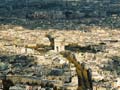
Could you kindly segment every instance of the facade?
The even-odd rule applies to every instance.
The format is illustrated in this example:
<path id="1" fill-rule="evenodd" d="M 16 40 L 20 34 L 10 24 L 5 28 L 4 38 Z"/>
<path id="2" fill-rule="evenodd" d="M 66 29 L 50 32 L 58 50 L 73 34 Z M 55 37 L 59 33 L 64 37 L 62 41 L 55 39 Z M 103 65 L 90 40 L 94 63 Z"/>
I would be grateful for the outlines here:
<path id="1" fill-rule="evenodd" d="M 57 52 L 64 51 L 65 49 L 64 41 L 63 40 L 59 38 L 55 38 L 54 41 L 54 51 Z"/>

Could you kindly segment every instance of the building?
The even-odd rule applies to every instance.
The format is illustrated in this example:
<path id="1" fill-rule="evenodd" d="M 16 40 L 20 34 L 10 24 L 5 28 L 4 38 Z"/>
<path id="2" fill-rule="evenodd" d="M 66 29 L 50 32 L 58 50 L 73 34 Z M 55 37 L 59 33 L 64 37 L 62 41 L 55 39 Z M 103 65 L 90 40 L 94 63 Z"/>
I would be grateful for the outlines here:
<path id="1" fill-rule="evenodd" d="M 64 51 L 65 49 L 64 40 L 60 38 L 55 38 L 54 41 L 54 51 L 57 52 Z"/>
<path id="2" fill-rule="evenodd" d="M 120 78 L 118 78 L 113 82 L 112 86 L 115 88 L 117 88 L 117 90 L 120 90 Z"/>

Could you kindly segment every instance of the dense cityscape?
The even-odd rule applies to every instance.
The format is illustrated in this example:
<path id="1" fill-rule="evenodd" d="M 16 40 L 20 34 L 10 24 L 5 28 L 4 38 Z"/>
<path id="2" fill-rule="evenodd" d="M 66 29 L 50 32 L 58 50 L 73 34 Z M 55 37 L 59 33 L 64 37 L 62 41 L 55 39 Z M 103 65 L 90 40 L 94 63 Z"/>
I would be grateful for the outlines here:
<path id="1" fill-rule="evenodd" d="M 0 0 L 0 90 L 120 90 L 120 29 L 120 0 L 20 0 Z"/>
<path id="2" fill-rule="evenodd" d="M 43 29 L 61 29 L 59 30 L 70 29 L 79 30 L 82 28 L 80 27 L 85 25 L 89 26 L 93 26 L 93 25 L 97 26 L 115 28 L 119 28 L 120 26 L 120 24 L 118 23 L 120 20 L 119 16 L 120 14 L 120 10 L 118 9 L 120 6 L 120 1 L 118 0 L 41 0 L 21 0 L 20 2 L 17 0 L 1 0 L 2 3 L 0 3 L 0 17 L 1 24 L 8 24 L 21 25 L 27 28 L 34 29 L 40 28 Z"/>

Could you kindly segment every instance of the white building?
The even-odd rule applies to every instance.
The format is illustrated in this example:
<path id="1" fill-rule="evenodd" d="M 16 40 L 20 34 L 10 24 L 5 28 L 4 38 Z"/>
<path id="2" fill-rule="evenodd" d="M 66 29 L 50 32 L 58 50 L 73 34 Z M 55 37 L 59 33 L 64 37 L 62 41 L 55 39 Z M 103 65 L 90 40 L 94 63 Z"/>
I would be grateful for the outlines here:
<path id="1" fill-rule="evenodd" d="M 59 38 L 55 38 L 54 41 L 54 48 L 55 52 L 58 52 L 66 50 L 65 49 L 64 40 Z"/>
<path id="2" fill-rule="evenodd" d="M 113 83 L 113 87 L 116 88 L 118 89 L 116 90 L 120 90 L 120 78 L 117 78 Z"/>

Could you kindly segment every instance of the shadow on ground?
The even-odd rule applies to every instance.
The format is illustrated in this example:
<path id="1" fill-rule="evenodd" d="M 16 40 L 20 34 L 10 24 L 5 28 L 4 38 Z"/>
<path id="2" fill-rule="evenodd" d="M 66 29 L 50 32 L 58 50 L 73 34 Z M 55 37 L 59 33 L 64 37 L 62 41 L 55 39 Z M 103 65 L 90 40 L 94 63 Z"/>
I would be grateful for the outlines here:
<path id="1" fill-rule="evenodd" d="M 40 2 L 31 2 L 28 0 L 20 0 L 22 1 L 18 3 L 18 1 L 17 0 L 9 1 L 5 0 L 1 0 L 0 7 L 0 24 L 7 25 L 14 25 L 21 26 L 28 29 L 48 29 L 69 30 L 78 30 L 85 29 L 81 27 L 88 26 L 96 26 L 112 28 L 119 28 L 120 26 L 120 17 L 115 17 L 117 18 L 111 17 L 107 17 L 109 16 L 103 17 L 101 17 L 89 16 L 89 13 L 86 12 L 85 15 L 81 16 L 80 15 L 79 13 L 75 13 L 83 6 L 78 4 L 76 7 L 71 7 L 71 6 L 70 2 L 69 4 L 63 1 L 64 2 L 48 2 L 48 3 L 44 1 Z"/>
<path id="2" fill-rule="evenodd" d="M 101 69 L 109 71 L 113 74 L 111 75 L 117 76 L 115 75 L 120 76 L 120 57 L 118 56 L 112 56 L 110 59 L 112 60 L 105 64 L 105 66 Z"/>

